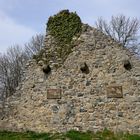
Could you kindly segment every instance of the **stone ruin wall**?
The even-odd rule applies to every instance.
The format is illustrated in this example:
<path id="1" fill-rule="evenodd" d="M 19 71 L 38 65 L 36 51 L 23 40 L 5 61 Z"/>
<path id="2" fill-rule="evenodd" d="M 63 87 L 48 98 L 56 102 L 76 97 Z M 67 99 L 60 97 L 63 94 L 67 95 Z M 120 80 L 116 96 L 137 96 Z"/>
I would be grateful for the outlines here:
<path id="1" fill-rule="evenodd" d="M 23 81 L 15 94 L 12 98 L 7 99 L 7 107 L 6 109 L 8 113 L 0 121 L 0 128 L 4 129 L 21 131 L 22 130 L 29 130 L 43 132 L 53 131 L 62 132 L 74 129 L 84 131 L 88 130 L 93 131 L 101 130 L 107 128 L 116 131 L 127 131 L 135 133 L 140 133 L 140 61 L 126 49 L 122 48 L 119 44 L 97 30 L 88 26 L 86 30 L 82 32 L 81 36 L 78 38 L 79 42 L 73 49 L 72 53 L 68 57 L 64 63 L 57 69 L 54 67 L 58 61 L 54 62 L 50 62 L 51 72 L 47 75 L 43 73 L 41 67 L 36 64 L 35 60 L 33 60 L 26 65 L 26 72 Z M 47 36 L 47 45 L 53 46 L 50 36 Z M 126 62 L 130 62 L 125 66 L 124 66 Z"/>

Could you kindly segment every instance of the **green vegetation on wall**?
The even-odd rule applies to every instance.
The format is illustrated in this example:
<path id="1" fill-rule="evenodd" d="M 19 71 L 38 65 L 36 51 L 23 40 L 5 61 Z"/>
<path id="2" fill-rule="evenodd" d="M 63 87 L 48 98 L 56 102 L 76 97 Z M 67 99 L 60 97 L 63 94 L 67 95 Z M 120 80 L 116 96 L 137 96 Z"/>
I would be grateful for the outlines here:
<path id="1" fill-rule="evenodd" d="M 44 53 L 44 50 L 41 51 L 37 54 L 32 57 L 38 62 L 41 60 L 42 61 L 45 63 L 50 63 L 48 62 L 52 59 L 50 58 L 61 58 L 62 62 L 64 62 L 64 61 L 71 52 L 73 47 L 74 47 L 76 40 L 80 35 L 82 30 L 82 23 L 80 17 L 74 12 L 69 12 L 69 10 L 62 10 L 57 14 L 53 16 L 51 16 L 48 20 L 47 27 L 47 31 L 49 35 L 50 35 L 54 38 L 55 42 L 55 43 L 52 44 L 52 48 L 54 49 L 51 49 L 51 45 L 47 53 L 47 57 Z M 46 57 L 45 60 L 45 62 L 43 58 L 44 56 Z M 55 50 L 55 55 L 54 53 Z"/>
<path id="2" fill-rule="evenodd" d="M 68 11 L 70 10 L 63 10 L 61 11 L 57 14 L 53 16 L 50 17 L 47 24 L 47 28 L 51 35 L 55 37 L 56 41 L 63 43 L 69 43 L 71 42 L 73 37 L 77 35 L 81 32 L 82 26 L 81 20 L 79 16 L 75 13 L 71 12 Z"/>
<path id="3" fill-rule="evenodd" d="M 80 18 L 76 13 L 70 12 L 68 11 L 70 10 L 62 10 L 57 14 L 53 16 L 50 17 L 47 24 L 47 29 L 49 32 L 49 34 L 53 36 L 55 40 L 57 45 L 56 46 L 56 50 L 58 57 L 63 59 L 64 61 L 66 57 L 67 57 L 70 52 L 71 54 L 71 49 L 72 49 L 74 45 L 73 38 L 79 36 L 82 30 L 82 23 Z"/>

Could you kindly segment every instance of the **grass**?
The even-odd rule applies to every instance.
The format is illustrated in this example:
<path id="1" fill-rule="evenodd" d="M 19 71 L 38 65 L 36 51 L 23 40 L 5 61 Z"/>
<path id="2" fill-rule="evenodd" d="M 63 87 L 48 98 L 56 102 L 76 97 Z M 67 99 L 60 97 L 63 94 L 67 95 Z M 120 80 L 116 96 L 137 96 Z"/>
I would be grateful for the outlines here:
<path id="1" fill-rule="evenodd" d="M 50 138 L 48 137 L 50 137 L 48 133 L 42 133 L 28 132 L 22 133 L 24 132 L 13 132 L 1 131 L 0 134 L 0 140 L 50 140 Z"/>
<path id="2" fill-rule="evenodd" d="M 70 131 L 66 133 L 66 137 L 70 138 L 72 140 L 91 140 L 92 138 L 92 133 L 88 132 L 81 132 L 73 130 Z"/>
<path id="3" fill-rule="evenodd" d="M 71 130 L 66 133 L 57 133 L 53 134 L 49 133 L 37 133 L 29 131 L 30 132 L 16 132 L 0 131 L 0 140 L 140 140 L 140 135 L 125 133 L 127 134 L 121 133 L 115 134 L 112 132 L 106 129 L 104 131 L 96 132 L 96 133 L 88 131 L 89 132 L 81 132 L 73 130 Z"/>

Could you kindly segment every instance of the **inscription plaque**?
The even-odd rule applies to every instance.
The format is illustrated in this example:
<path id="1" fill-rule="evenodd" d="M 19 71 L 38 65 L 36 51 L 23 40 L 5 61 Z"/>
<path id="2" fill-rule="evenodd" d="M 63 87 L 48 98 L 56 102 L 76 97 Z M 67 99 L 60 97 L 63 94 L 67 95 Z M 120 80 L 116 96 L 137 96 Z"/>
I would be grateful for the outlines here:
<path id="1" fill-rule="evenodd" d="M 61 89 L 47 89 L 47 99 L 61 99 Z"/>
<path id="2" fill-rule="evenodd" d="M 123 98 L 122 86 L 118 86 L 116 85 L 114 86 L 108 86 L 107 89 L 107 98 Z"/>

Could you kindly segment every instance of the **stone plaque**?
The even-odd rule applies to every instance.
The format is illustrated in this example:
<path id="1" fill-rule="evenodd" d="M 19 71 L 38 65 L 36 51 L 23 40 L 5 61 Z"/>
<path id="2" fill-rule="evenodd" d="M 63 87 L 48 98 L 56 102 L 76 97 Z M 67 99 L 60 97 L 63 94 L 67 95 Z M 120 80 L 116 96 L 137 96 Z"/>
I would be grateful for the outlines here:
<path id="1" fill-rule="evenodd" d="M 114 86 L 108 86 L 107 89 L 107 98 L 123 98 L 122 86 L 118 86 L 116 85 Z"/>
<path id="2" fill-rule="evenodd" d="M 61 99 L 61 89 L 47 89 L 47 99 Z"/>

